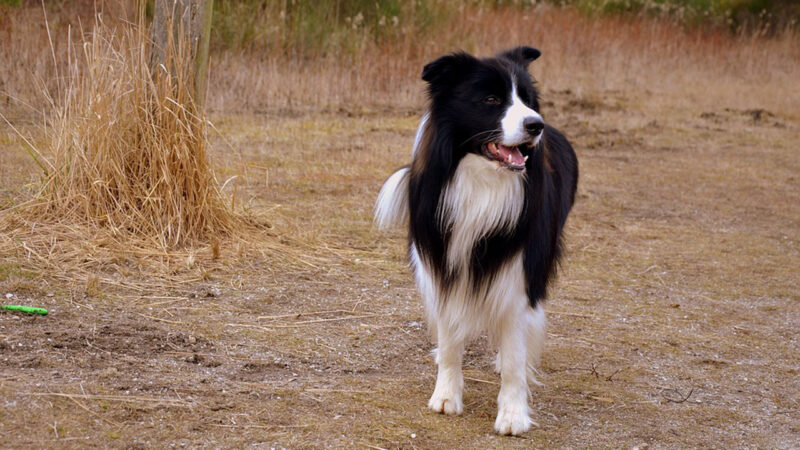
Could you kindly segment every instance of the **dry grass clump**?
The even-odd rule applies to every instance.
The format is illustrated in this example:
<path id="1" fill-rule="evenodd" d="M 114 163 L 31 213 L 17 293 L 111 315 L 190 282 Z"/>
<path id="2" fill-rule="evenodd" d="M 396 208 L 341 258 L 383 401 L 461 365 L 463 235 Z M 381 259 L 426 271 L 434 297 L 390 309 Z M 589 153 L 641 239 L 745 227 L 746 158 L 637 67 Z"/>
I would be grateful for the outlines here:
<path id="1" fill-rule="evenodd" d="M 106 25 L 99 17 L 90 32 L 76 45 L 70 45 L 66 73 L 58 73 L 56 94 L 45 91 L 49 105 L 43 137 L 38 145 L 26 139 L 31 154 L 42 171 L 41 186 L 32 199 L 2 213 L 0 221 L 29 255 L 51 263 L 65 256 L 69 260 L 98 256 L 98 246 L 141 255 L 162 254 L 183 247 L 203 246 L 205 242 L 218 249 L 219 240 L 242 225 L 222 196 L 207 157 L 207 122 L 201 107 L 192 99 L 193 83 L 188 44 L 171 37 L 167 43 L 165 60 L 151 70 L 149 33 L 142 17 L 137 24 Z"/>
<path id="2" fill-rule="evenodd" d="M 53 102 L 54 117 L 48 138 L 48 158 L 39 163 L 47 174 L 36 204 L 47 216 L 111 228 L 115 235 L 145 237 L 160 247 L 170 248 L 198 239 L 227 233 L 233 225 L 231 213 L 219 194 L 216 181 L 207 161 L 206 119 L 191 97 L 192 68 L 187 57 L 188 47 L 172 39 L 168 44 L 166 61 L 151 72 L 147 38 L 142 27 L 129 26 L 117 33 L 100 23 L 79 48 L 81 52 L 70 63 L 62 105 Z"/>
<path id="3" fill-rule="evenodd" d="M 37 161 L 45 172 L 43 185 L 33 206 L 47 217 L 110 228 L 115 235 L 150 239 L 157 247 L 172 248 L 194 240 L 228 233 L 234 225 L 231 213 L 219 194 L 216 181 L 207 160 L 206 119 L 191 97 L 192 68 L 187 57 L 189 48 L 178 40 L 169 40 L 166 61 L 151 72 L 147 36 L 141 27 L 128 26 L 119 33 L 100 23 L 95 27 L 70 61 L 62 98 L 52 100 L 53 116 L 47 135 L 47 149 Z"/>

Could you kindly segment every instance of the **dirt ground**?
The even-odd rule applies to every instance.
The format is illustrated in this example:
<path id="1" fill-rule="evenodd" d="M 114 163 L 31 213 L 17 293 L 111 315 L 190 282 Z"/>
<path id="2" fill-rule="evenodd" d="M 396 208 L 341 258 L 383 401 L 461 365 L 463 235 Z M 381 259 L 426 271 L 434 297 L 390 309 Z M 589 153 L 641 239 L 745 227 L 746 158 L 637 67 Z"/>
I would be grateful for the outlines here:
<path id="1" fill-rule="evenodd" d="M 141 278 L 135 289 L 103 282 L 90 285 L 53 278 L 19 254 L 0 259 L 0 290 L 5 302 L 44 306 L 51 311 L 46 317 L 0 312 L 0 433 L 3 447 L 190 447 L 523 448 L 647 447 L 656 448 L 800 448 L 800 385 L 797 331 L 800 327 L 800 127 L 795 119 L 767 110 L 710 109 L 687 102 L 679 107 L 656 94 L 607 91 L 592 97 L 544 90 L 544 118 L 566 132 L 576 146 L 581 168 L 579 195 L 568 225 L 565 263 L 547 305 L 549 325 L 540 386 L 532 386 L 532 411 L 539 426 L 520 438 L 498 437 L 492 432 L 499 378 L 491 369 L 492 351 L 481 338 L 468 348 L 464 415 L 450 418 L 425 409 L 436 374 L 420 302 L 405 261 L 403 232 L 377 233 L 371 222 L 372 203 L 384 178 L 408 160 L 419 111 L 362 109 L 215 116 L 214 158 L 220 180 L 239 174 L 237 195 L 249 210 L 269 219 L 263 231 L 297 254 L 258 249 L 237 260 L 237 248 L 222 246 L 221 259 L 232 263 L 167 289 Z M 5 126 L 0 131 L 0 197 L 5 205 L 26 189 L 34 171 L 18 141 Z"/>

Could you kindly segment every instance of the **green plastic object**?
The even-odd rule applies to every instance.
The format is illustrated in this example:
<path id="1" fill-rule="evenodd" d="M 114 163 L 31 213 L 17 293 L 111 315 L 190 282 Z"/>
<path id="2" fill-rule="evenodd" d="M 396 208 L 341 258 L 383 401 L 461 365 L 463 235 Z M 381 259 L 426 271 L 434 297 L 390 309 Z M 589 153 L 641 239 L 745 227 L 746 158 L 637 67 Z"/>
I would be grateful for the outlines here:
<path id="1" fill-rule="evenodd" d="M 25 313 L 32 314 L 47 315 L 48 313 L 47 309 L 43 308 L 26 306 L 16 305 L 3 305 L 0 309 L 7 310 L 20 311 Z"/>

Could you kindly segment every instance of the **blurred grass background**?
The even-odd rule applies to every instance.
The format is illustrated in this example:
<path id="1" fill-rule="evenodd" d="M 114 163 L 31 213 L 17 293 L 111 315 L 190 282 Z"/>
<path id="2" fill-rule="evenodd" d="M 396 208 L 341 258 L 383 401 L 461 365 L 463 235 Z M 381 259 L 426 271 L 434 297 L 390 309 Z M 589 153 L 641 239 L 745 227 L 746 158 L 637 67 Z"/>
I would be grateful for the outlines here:
<path id="1" fill-rule="evenodd" d="M 733 33 L 754 34 L 775 34 L 797 26 L 800 18 L 800 2 L 793 0 L 473 0 L 460 1 L 426 0 L 401 1 L 397 0 L 297 0 L 293 1 L 243 0 L 216 0 L 212 41 L 215 46 L 230 49 L 281 51 L 294 56 L 318 56 L 334 52 L 347 54 L 358 52 L 360 43 L 367 39 L 383 42 L 397 40 L 408 34 L 422 35 L 432 27 L 448 26 L 450 21 L 466 8 L 518 9 L 524 11 L 546 4 L 575 9 L 590 17 L 613 15 L 630 17 L 643 16 L 673 21 L 689 27 L 724 28 Z"/>
<path id="2" fill-rule="evenodd" d="M 744 101 L 731 93 L 741 92 L 741 85 L 768 85 L 780 105 L 794 101 L 776 88 L 797 75 L 792 61 L 800 50 L 800 2 L 793 0 L 369 0 L 216 0 L 211 40 L 212 52 L 208 107 L 217 111 L 262 111 L 280 109 L 329 108 L 418 107 L 422 102 L 418 73 L 424 63 L 445 52 L 461 49 L 484 55 L 521 43 L 539 47 L 546 56 L 535 64 L 534 74 L 548 84 L 543 87 L 556 90 L 579 86 L 581 96 L 605 90 L 639 87 L 652 91 L 676 92 L 680 86 L 681 96 L 696 96 L 707 102 L 724 100 L 731 108 Z M 137 1 L 51 0 L 0 0 L 0 105 L 27 104 L 41 109 L 41 92 L 52 92 L 66 61 L 68 36 L 91 31 L 98 13 L 107 24 L 134 19 Z M 49 21 L 50 38 L 44 24 L 44 11 Z"/>
<path id="3" fill-rule="evenodd" d="M 645 16 L 674 21 L 690 27 L 726 28 L 733 33 L 750 33 L 773 34 L 797 27 L 800 22 L 800 2 L 793 0 L 466 0 L 460 1 L 426 0 L 215 0 L 212 43 L 216 48 L 279 51 L 295 56 L 318 56 L 332 52 L 355 53 L 365 38 L 383 42 L 395 40 L 409 33 L 421 34 L 433 27 L 447 26 L 451 19 L 466 8 L 482 8 L 527 10 L 547 4 L 565 8 L 573 8 L 588 16 Z M 44 5 L 57 11 L 78 10 L 89 16 L 98 9 L 108 9 L 111 2 L 102 2 L 100 8 L 93 0 L 45 0 Z M 19 8 L 42 7 L 38 0 L 0 0 L 0 10 Z M 132 9 L 134 1 L 117 2 L 116 9 Z M 148 9 L 152 11 L 152 0 L 148 0 Z"/>

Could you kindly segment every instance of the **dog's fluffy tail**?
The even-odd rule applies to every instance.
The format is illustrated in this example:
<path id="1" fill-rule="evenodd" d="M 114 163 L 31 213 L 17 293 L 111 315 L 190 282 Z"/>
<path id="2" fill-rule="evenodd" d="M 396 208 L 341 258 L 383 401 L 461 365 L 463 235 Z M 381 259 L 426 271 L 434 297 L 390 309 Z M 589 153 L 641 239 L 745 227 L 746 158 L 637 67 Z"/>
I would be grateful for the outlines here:
<path id="1" fill-rule="evenodd" d="M 383 185 L 376 201 L 374 219 L 379 229 L 386 229 L 395 226 L 403 225 L 408 219 L 409 214 L 408 197 L 409 173 L 409 167 L 403 167 L 392 174 Z"/>

